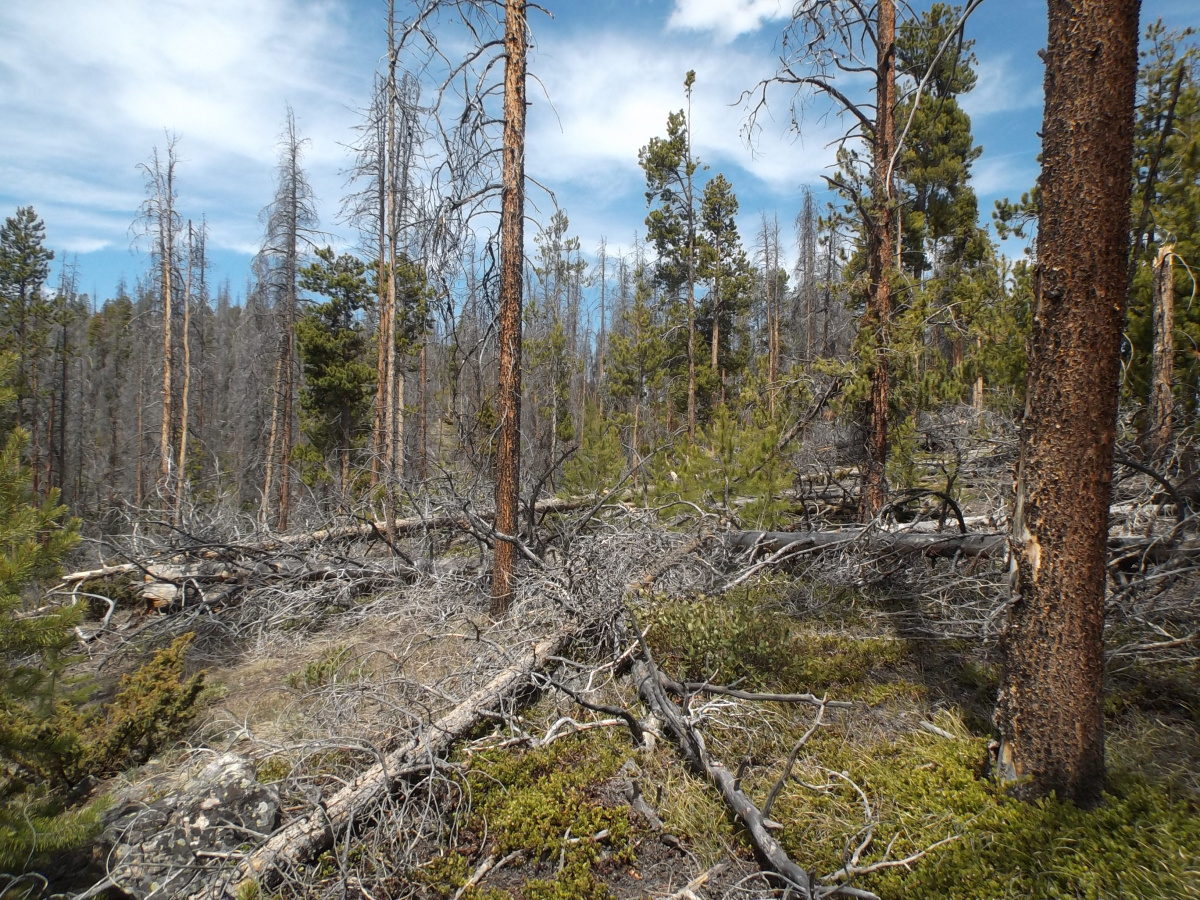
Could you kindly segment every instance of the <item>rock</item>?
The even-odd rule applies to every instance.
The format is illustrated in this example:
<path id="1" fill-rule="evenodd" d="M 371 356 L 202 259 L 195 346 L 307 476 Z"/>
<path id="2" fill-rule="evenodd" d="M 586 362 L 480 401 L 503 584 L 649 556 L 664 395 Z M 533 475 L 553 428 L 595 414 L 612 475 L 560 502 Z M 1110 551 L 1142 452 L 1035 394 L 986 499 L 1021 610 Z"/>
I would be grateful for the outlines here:
<path id="1" fill-rule="evenodd" d="M 228 752 L 207 765 L 198 775 L 154 802 L 130 799 L 107 811 L 101 843 L 110 849 L 106 858 L 111 880 L 120 890 L 139 900 L 165 900 L 195 891 L 217 868 L 234 863 L 245 849 L 260 843 L 279 825 L 280 799 L 273 789 L 258 783 L 253 763 L 241 756 Z"/>

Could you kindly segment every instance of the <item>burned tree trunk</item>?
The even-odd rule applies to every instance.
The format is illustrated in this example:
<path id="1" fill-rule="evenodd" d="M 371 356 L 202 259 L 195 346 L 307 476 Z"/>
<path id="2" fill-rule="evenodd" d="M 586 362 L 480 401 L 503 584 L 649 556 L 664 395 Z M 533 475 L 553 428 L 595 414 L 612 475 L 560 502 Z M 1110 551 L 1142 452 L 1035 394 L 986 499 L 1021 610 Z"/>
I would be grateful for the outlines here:
<path id="1" fill-rule="evenodd" d="M 1114 448 L 1120 344 L 1127 284 L 1134 91 L 1137 65 L 1138 0 L 1050 0 L 1036 296 L 1011 543 L 1014 566 L 1014 595 L 1003 643 L 1005 662 L 996 718 L 1002 735 L 998 774 L 1007 779 L 1024 779 L 1018 791 L 1027 797 L 1056 794 L 1085 806 L 1099 801 L 1105 777 L 1102 693 L 1105 556 Z"/>
<path id="2" fill-rule="evenodd" d="M 505 0 L 505 55 L 502 199 L 500 234 L 501 256 L 499 334 L 499 381 L 497 401 L 498 429 L 495 469 L 495 528 L 499 534 L 515 537 L 517 531 L 520 475 L 520 430 L 524 189 L 524 170 L 526 50 L 526 0 Z M 493 615 L 505 614 L 512 601 L 511 580 L 518 550 L 513 543 L 500 539 L 495 545 L 491 609 Z"/>

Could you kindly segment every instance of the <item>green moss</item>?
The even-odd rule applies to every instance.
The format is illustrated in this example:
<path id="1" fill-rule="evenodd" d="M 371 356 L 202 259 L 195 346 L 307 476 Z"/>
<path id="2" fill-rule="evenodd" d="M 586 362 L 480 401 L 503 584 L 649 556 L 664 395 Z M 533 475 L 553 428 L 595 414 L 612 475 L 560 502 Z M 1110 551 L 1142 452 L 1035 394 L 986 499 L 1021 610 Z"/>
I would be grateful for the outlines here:
<path id="1" fill-rule="evenodd" d="M 503 855 L 521 849 L 531 858 L 561 862 L 561 871 L 552 879 L 530 880 L 524 891 L 528 900 L 560 898 L 606 898 L 610 895 L 595 869 L 606 859 L 628 862 L 633 861 L 633 831 L 627 806 L 605 806 L 598 793 L 599 786 L 614 775 L 628 754 L 628 744 L 609 734 L 563 738 L 546 748 L 525 752 L 488 751 L 474 758 L 467 773 L 475 803 L 470 828 L 495 842 L 494 852 Z"/>
<path id="2" fill-rule="evenodd" d="M 780 839 L 786 850 L 824 876 L 838 870 L 847 855 L 847 836 L 857 833 L 864 823 L 861 798 L 847 781 L 829 772 L 841 772 L 865 791 L 879 820 L 870 849 L 862 856 L 861 866 L 880 861 L 891 843 L 890 859 L 903 859 L 942 839 L 955 838 L 908 868 L 892 868 L 861 879 L 861 885 L 886 898 L 961 900 L 1008 898 L 1200 897 L 1200 820 L 1195 806 L 1174 798 L 1139 776 L 1117 775 L 1101 807 L 1088 812 L 1052 799 L 1029 805 L 1012 799 L 986 776 L 987 744 L 981 739 L 950 740 L 915 734 L 894 744 L 857 748 L 830 735 L 814 743 L 808 760 L 821 762 L 796 773 L 806 782 L 831 785 L 824 792 L 789 784 L 776 806 L 777 818 L 788 824 Z"/>

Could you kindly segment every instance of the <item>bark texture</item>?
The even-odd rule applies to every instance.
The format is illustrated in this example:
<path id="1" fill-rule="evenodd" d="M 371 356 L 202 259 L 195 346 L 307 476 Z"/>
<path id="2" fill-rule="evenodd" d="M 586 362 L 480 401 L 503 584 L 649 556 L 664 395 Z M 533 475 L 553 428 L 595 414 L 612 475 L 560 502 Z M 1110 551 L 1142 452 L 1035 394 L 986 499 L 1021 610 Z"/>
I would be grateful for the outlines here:
<path id="1" fill-rule="evenodd" d="M 505 57 L 503 160 L 502 183 L 499 340 L 498 435 L 495 467 L 496 483 L 496 532 L 515 537 L 518 527 L 520 468 L 520 429 L 524 195 L 524 169 L 526 50 L 526 0 L 505 0 Z M 505 613 L 513 600 L 511 580 L 518 552 L 515 544 L 499 539 L 495 547 L 491 610 L 493 616 Z"/>
<path id="2" fill-rule="evenodd" d="M 1138 0 L 1050 0 L 1045 82 L 1045 102 L 1036 296 L 1011 543 L 1014 566 L 1014 595 L 1003 643 L 1005 663 L 996 718 L 1002 737 L 999 760 L 1000 777 L 1023 779 L 1017 791 L 1028 798 L 1052 793 L 1085 806 L 1099 801 L 1105 776 L 1102 696 L 1105 557 L 1114 447 L 1120 343 L 1127 287 L 1134 90 L 1137 62 Z"/>
<path id="3" fill-rule="evenodd" d="M 863 522 L 869 522 L 884 505 L 887 490 L 885 475 L 888 439 L 889 369 L 887 354 L 890 340 L 891 290 L 890 280 L 895 242 L 893 223 L 893 194 L 889 169 L 895 145 L 895 10 L 893 0 L 880 0 L 877 9 L 876 119 L 873 146 L 874 191 L 872 221 L 868 223 L 870 246 L 869 274 L 870 292 L 862 327 L 869 330 L 871 360 L 870 387 L 867 415 L 866 458 L 861 515 Z"/>

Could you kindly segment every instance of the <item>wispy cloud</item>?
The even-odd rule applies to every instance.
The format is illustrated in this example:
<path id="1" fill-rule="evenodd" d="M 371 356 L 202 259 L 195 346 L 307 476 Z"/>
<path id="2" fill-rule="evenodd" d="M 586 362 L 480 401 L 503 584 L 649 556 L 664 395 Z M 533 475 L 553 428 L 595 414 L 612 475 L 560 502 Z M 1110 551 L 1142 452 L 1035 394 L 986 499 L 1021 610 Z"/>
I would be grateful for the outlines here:
<path id="1" fill-rule="evenodd" d="M 709 31 L 726 43 L 744 34 L 756 31 L 769 21 L 789 18 L 792 5 L 790 1 L 786 4 L 781 0 L 675 0 L 675 4 L 668 21 L 668 28 L 683 31 Z"/>
<path id="2" fill-rule="evenodd" d="M 294 105 L 312 143 L 307 157 L 319 192 L 337 196 L 345 153 L 338 142 L 347 138 L 357 89 L 370 82 L 370 63 L 349 71 L 344 64 L 351 41 L 342 5 L 321 0 L 115 0 L 90 5 L 63 0 L 42 0 L 38 3 L 3 4 L 0 14 L 0 86 L 7 125 L 0 133 L 0 156 L 7 174 L 0 195 L 13 202 L 36 202 L 45 214 L 54 213 L 57 240 L 67 246 L 96 248 L 120 242 L 124 235 L 103 232 L 108 218 L 65 217 L 66 206 L 108 212 L 123 208 L 127 226 L 140 201 L 141 179 L 135 168 L 153 146 L 164 147 L 166 130 L 180 134 L 180 207 L 199 216 L 201 197 L 223 202 L 221 210 L 208 206 L 210 213 L 239 224 L 214 230 L 241 248 L 257 226 L 257 211 L 270 200 L 272 162 L 286 102 Z"/>

